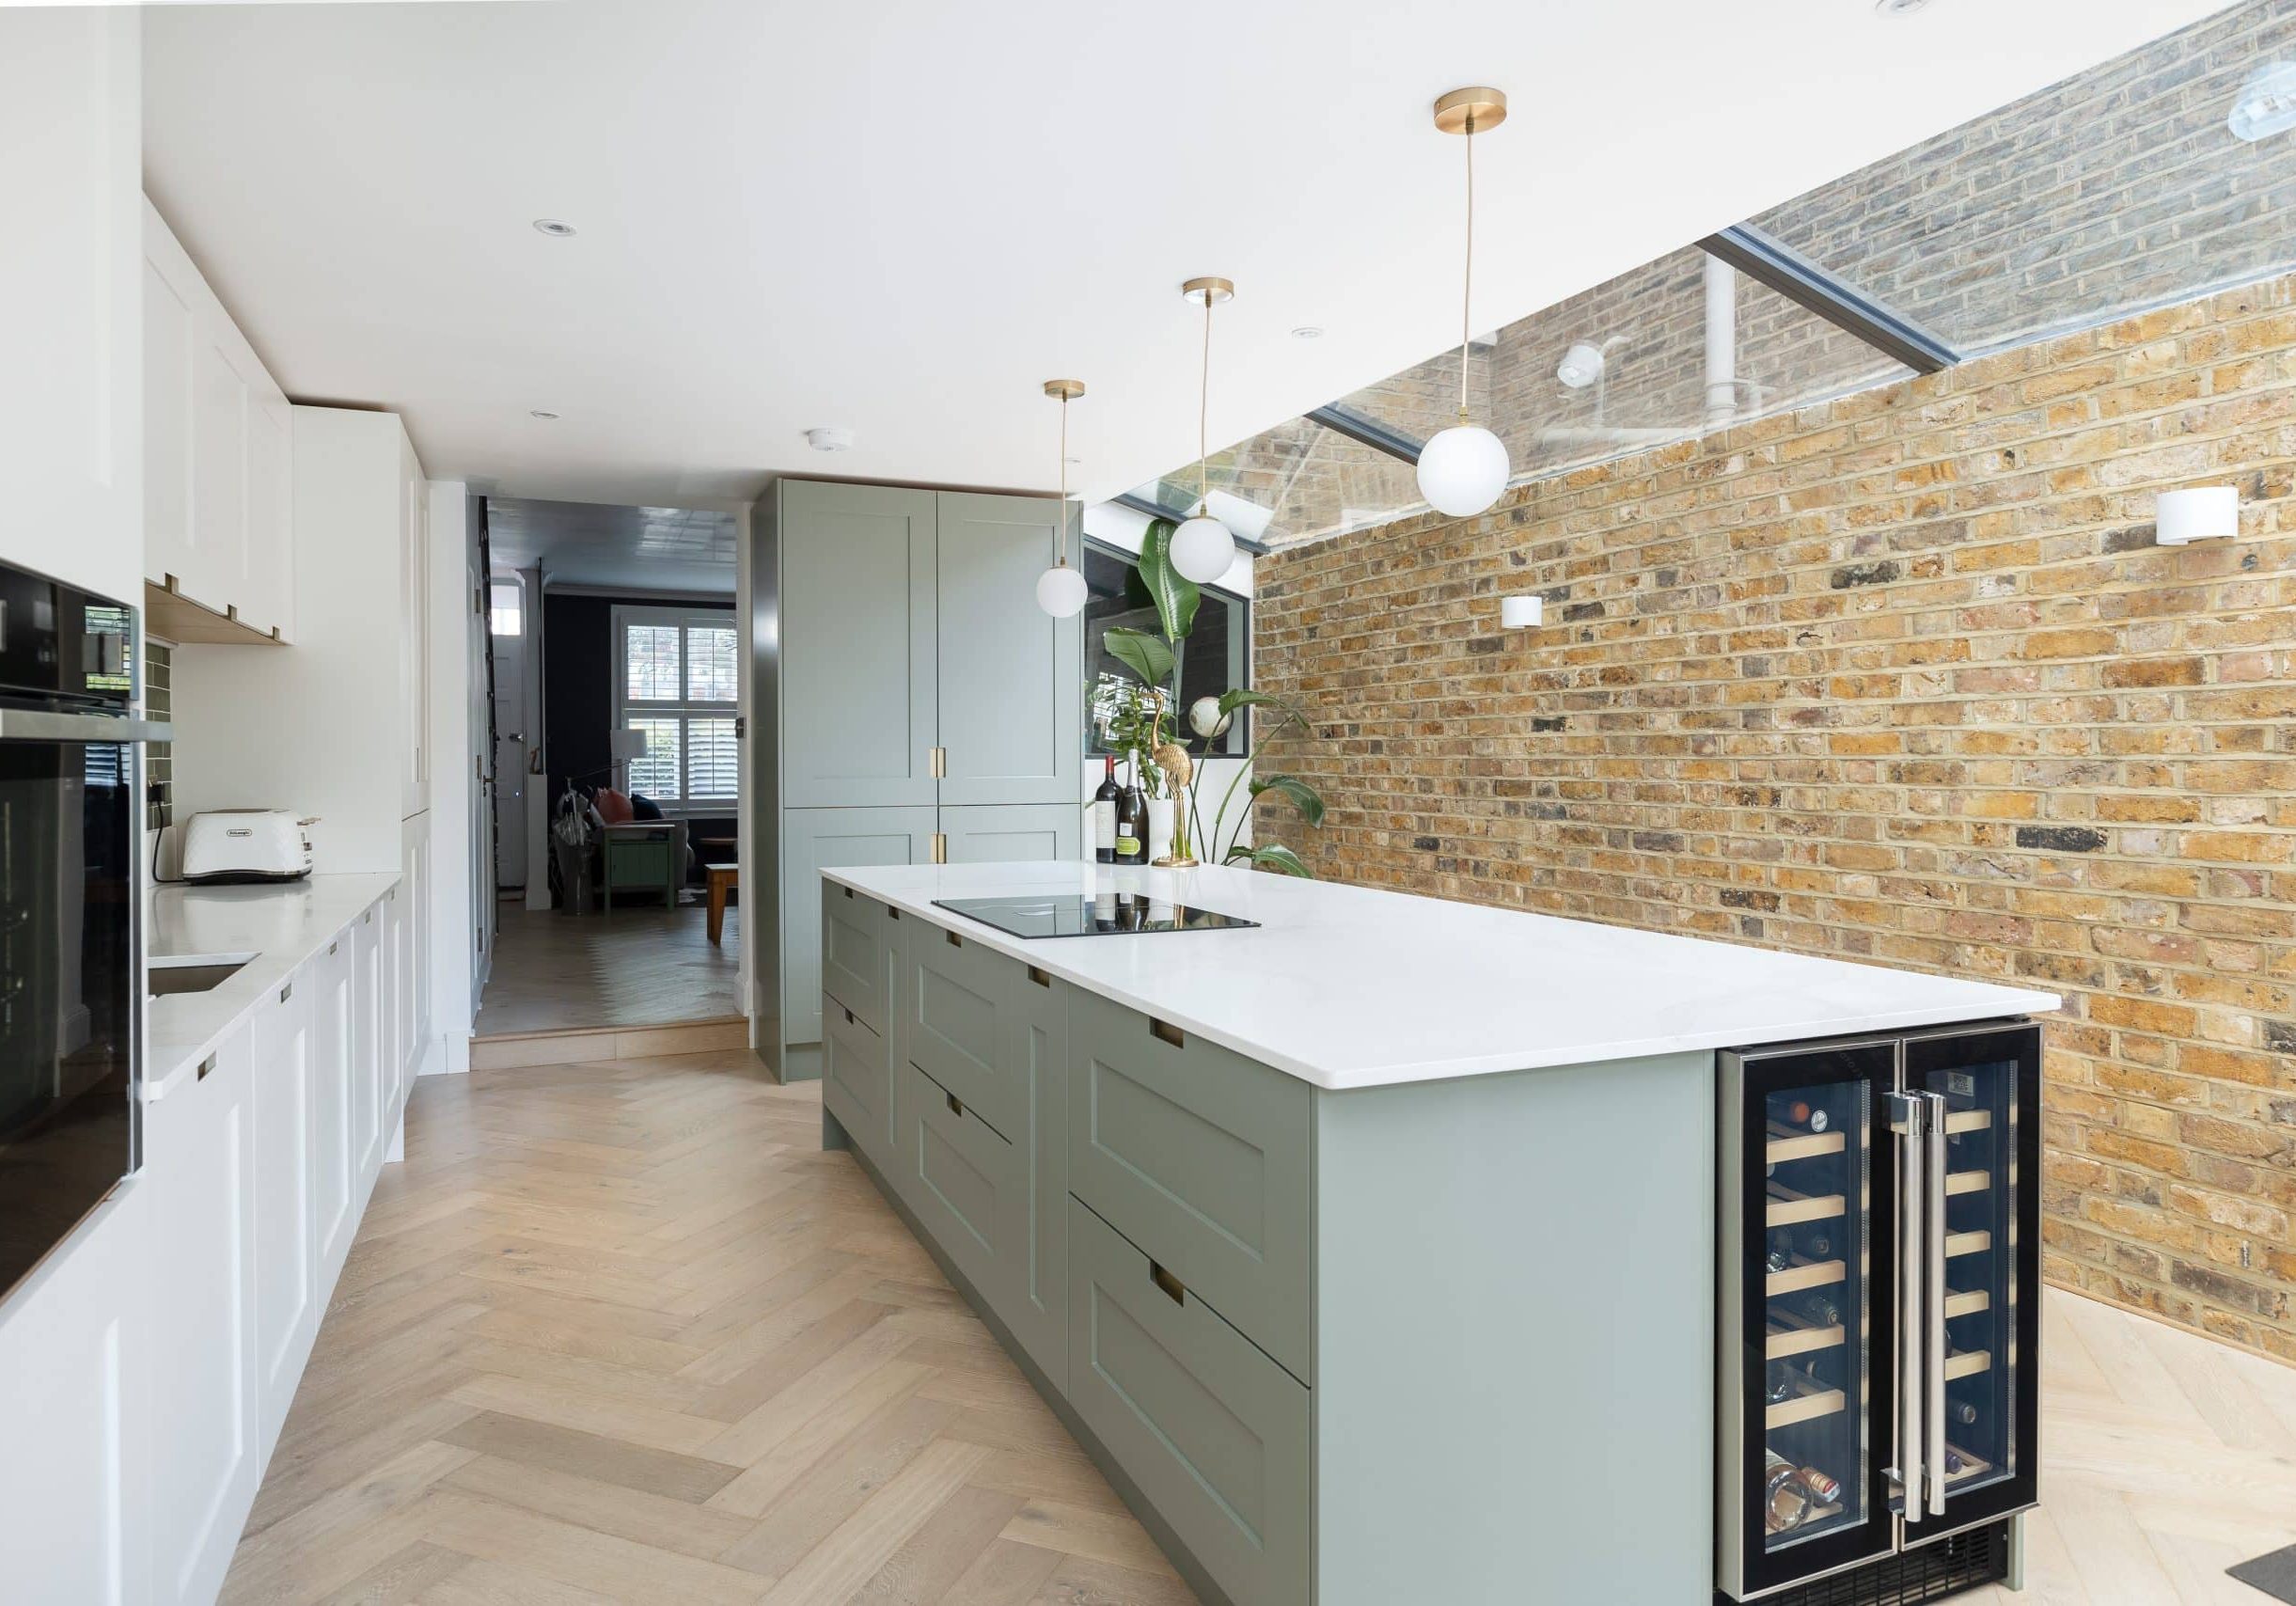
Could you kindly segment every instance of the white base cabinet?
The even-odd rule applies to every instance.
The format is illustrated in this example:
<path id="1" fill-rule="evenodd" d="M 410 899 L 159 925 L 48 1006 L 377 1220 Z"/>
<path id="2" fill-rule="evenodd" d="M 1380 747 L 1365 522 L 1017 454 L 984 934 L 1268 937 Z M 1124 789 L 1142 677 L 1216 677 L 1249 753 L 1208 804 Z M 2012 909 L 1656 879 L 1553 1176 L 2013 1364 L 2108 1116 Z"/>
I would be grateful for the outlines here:
<path id="1" fill-rule="evenodd" d="M 0 1308 L 0 1599 L 115 1606 L 207 1606 L 218 1595 L 313 1346 L 411 1083 L 384 933 L 408 895 L 401 887 L 359 914 L 293 971 L 199 1066 L 146 1084 L 141 1171 Z"/>

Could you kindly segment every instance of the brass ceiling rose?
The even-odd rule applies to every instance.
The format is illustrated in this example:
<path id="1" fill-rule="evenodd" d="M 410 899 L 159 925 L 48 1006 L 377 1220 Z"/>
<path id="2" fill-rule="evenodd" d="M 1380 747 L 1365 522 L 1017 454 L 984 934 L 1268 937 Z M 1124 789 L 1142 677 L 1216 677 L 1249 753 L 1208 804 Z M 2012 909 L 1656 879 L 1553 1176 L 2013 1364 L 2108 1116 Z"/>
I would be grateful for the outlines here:
<path id="1" fill-rule="evenodd" d="M 1433 109 L 1434 121 L 1439 130 L 1447 134 L 1470 134 L 1487 132 L 1504 121 L 1508 113 L 1505 92 L 1494 87 L 1482 86 L 1458 88 L 1445 94 L 1435 102 Z"/>
<path id="2" fill-rule="evenodd" d="M 1087 391 L 1083 381 L 1073 379 L 1054 379 L 1044 382 L 1043 390 L 1046 395 L 1064 401 L 1081 398 Z"/>
<path id="3" fill-rule="evenodd" d="M 1216 276 L 1198 276 L 1184 282 L 1182 289 L 1184 295 L 1191 304 L 1207 307 L 1231 301 L 1234 294 L 1234 286 L 1232 280 Z"/>

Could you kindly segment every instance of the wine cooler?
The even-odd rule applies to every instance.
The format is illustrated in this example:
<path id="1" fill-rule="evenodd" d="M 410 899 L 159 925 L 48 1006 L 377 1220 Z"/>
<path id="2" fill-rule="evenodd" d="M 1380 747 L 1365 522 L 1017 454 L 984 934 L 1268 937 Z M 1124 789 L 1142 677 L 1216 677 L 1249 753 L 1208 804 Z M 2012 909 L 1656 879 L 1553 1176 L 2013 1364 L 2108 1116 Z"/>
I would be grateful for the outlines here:
<path id="1" fill-rule="evenodd" d="M 2027 1022 L 1998 1023 L 1742 1050 L 1722 1055 L 1718 1413 L 1718 1598 L 1791 1606 L 1893 1605 L 1936 1599 L 2006 1575 L 2010 1517 L 2037 1503 L 2040 1029 Z"/>

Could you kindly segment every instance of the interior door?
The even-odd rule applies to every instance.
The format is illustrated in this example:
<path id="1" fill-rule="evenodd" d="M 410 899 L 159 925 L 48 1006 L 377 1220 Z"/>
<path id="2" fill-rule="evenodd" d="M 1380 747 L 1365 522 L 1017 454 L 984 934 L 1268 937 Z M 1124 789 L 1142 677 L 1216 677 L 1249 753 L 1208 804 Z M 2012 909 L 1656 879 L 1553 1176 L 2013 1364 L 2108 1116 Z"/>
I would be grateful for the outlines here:
<path id="1" fill-rule="evenodd" d="M 497 576 L 489 581 L 491 597 L 493 686 L 491 711 L 495 842 L 495 877 L 500 890 L 524 889 L 528 874 L 525 823 L 528 735 L 524 725 L 527 693 L 528 620 L 523 585 L 516 576 Z"/>
<path id="2" fill-rule="evenodd" d="M 1905 1044 L 1904 1087 L 1929 1110 L 1925 1185 L 1924 1432 L 1923 1515 L 1906 1530 L 1909 1547 L 2031 1506 L 2037 1497 L 2037 1452 L 2038 1361 L 2040 1028 L 2030 1024 L 1911 1036 Z"/>
<path id="3" fill-rule="evenodd" d="M 1079 619 L 1051 619 L 1035 605 L 1033 585 L 1053 559 L 1058 512 L 1049 498 L 941 492 L 939 498 L 937 682 L 939 741 L 945 755 L 938 800 L 945 806 L 1059 803 L 1074 809 L 1081 795 L 1081 669 Z"/>
<path id="4" fill-rule="evenodd" d="M 1896 1147 L 1887 1118 L 1897 1073 L 1894 1039 L 1723 1054 L 1722 1063 L 1718 1504 L 1719 1586 L 1740 1600 L 1890 1553 L 1897 1543 L 1891 1504 L 1897 1369 Z"/>

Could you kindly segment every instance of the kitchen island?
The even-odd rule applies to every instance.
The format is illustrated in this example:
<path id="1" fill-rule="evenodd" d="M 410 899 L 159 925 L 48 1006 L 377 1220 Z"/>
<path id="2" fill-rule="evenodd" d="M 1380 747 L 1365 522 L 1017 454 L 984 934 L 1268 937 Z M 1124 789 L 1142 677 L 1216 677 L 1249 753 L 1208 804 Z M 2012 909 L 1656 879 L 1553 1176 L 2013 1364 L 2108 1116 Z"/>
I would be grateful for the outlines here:
<path id="1" fill-rule="evenodd" d="M 1203 1598 L 1248 1605 L 1712 1599 L 1715 1577 L 1719 1065 L 1723 1050 L 2005 1019 L 2056 1007 L 2050 994 L 1213 867 L 1179 873 L 1052 862 L 824 871 L 825 1141 L 850 1146 Z M 1258 922 L 1251 928 L 1025 938 L 936 905 L 939 900 L 1093 897 L 1121 925 L 1191 905 Z"/>

